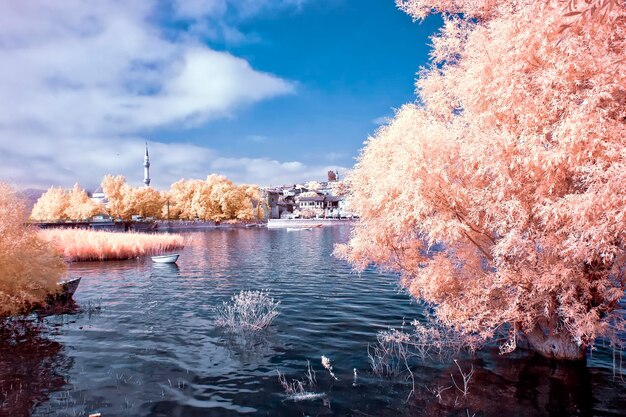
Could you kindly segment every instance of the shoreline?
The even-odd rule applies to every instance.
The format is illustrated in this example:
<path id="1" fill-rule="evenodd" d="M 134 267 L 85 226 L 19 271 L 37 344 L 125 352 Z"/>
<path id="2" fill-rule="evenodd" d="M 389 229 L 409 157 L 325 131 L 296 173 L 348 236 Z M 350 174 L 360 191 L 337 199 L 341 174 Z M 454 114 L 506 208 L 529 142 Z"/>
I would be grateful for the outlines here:
<path id="1" fill-rule="evenodd" d="M 148 222 L 65 222 L 31 223 L 42 229 L 79 229 L 123 232 L 127 231 L 144 232 L 171 232 L 189 230 L 209 230 L 260 228 L 265 227 L 273 229 L 296 227 L 325 227 L 350 224 L 356 223 L 357 219 L 340 219 L 320 218 L 318 219 L 270 219 L 266 222 L 259 222 L 217 223 L 213 221 L 205 221 L 159 220 Z"/>
<path id="2" fill-rule="evenodd" d="M 357 219 L 323 219 L 270 219 L 267 223 L 267 227 L 272 229 L 279 228 L 302 227 L 327 227 L 331 226 L 351 224 L 355 223 Z"/>

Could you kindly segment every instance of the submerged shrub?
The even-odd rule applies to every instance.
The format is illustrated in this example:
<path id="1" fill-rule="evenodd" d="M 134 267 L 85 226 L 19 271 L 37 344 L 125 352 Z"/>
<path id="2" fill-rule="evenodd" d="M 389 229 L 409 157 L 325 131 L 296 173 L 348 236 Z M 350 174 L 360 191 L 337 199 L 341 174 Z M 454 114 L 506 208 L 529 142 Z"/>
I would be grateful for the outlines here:
<path id="1" fill-rule="evenodd" d="M 38 229 L 27 225 L 28 214 L 25 203 L 13 188 L 6 184 L 0 182 L 0 318 L 26 311 L 32 306 L 43 302 L 48 294 L 57 290 L 57 283 L 65 270 L 65 265 L 61 257 L 57 254 L 49 243 L 42 240 L 38 235 Z"/>
<path id="2" fill-rule="evenodd" d="M 277 370 L 278 378 L 287 398 L 296 401 L 313 400 L 325 397 L 326 394 L 321 392 L 315 392 L 317 388 L 317 382 L 315 372 L 312 368 L 309 361 L 307 361 L 307 371 L 305 375 L 306 380 L 293 379 L 290 381 L 287 380 L 286 376 Z"/>
<path id="3" fill-rule="evenodd" d="M 413 359 L 422 360 L 434 356 L 443 357 L 451 357 L 463 349 L 474 350 L 478 348 L 478 340 L 472 340 L 471 347 L 467 346 L 467 339 L 455 332 L 443 326 L 430 317 L 430 322 L 425 324 L 415 320 L 411 323 L 412 329 L 406 331 L 403 326 L 400 330 L 393 329 L 377 332 L 377 343 L 368 347 L 368 356 L 373 373 L 379 376 L 397 376 L 406 371 L 411 374 L 410 364 Z"/>
<path id="4" fill-rule="evenodd" d="M 339 381 L 339 380 L 336 376 L 333 371 L 333 366 L 332 368 L 331 362 L 329 358 L 323 355 L 321 357 L 321 362 L 324 368 L 328 371 L 330 375 L 335 381 Z"/>
<path id="5" fill-rule="evenodd" d="M 277 310 L 280 301 L 275 301 L 270 296 L 268 291 L 242 291 L 238 294 L 233 295 L 230 302 L 223 302 L 222 306 L 216 308 L 217 317 L 214 324 L 219 327 L 225 327 L 234 330 L 248 330 L 257 331 L 268 327 L 274 319 L 279 313 Z"/>

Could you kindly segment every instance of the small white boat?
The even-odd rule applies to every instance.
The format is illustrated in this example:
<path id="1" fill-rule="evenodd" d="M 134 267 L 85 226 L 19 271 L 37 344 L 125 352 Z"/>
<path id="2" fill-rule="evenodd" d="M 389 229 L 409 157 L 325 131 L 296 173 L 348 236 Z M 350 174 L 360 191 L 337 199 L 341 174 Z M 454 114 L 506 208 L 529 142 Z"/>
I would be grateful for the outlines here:
<path id="1" fill-rule="evenodd" d="M 171 254 L 169 255 L 168 255 L 151 256 L 152 261 L 156 263 L 174 263 L 178 260 L 179 254 Z"/>
<path id="2" fill-rule="evenodd" d="M 298 227 L 296 228 L 287 228 L 285 229 L 289 232 L 294 231 L 303 231 L 307 230 L 309 231 L 313 229 L 310 227 Z"/>

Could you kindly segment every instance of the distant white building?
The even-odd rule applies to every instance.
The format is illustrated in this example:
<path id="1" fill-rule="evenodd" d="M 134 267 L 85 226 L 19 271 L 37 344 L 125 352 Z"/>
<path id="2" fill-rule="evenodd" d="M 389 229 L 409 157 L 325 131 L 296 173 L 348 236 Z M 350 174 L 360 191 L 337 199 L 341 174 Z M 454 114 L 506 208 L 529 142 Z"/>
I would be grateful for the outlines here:
<path id="1" fill-rule="evenodd" d="M 100 186 L 92 193 L 91 198 L 92 201 L 97 204 L 101 204 L 105 206 L 107 205 L 108 201 L 104 192 L 101 186 Z"/>
<path id="2" fill-rule="evenodd" d="M 355 216 L 346 205 L 345 196 L 343 192 L 338 188 L 339 181 L 338 180 L 339 172 L 330 170 L 328 173 L 328 181 L 317 183 L 312 190 L 301 184 L 285 185 L 277 187 L 263 188 L 264 195 L 267 200 L 269 211 L 268 215 L 270 219 L 291 218 L 300 216 L 302 212 L 306 212 L 308 216 L 313 211 L 317 217 L 334 218 L 350 218 Z"/>

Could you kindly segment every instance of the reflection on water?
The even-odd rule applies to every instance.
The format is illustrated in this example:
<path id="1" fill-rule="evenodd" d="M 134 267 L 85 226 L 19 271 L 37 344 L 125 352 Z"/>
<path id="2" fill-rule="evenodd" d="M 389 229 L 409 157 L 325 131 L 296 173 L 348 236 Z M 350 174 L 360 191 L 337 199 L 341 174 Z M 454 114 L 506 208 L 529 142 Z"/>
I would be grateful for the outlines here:
<path id="1" fill-rule="evenodd" d="M 72 366 L 71 359 L 64 355 L 61 343 L 41 336 L 41 332 L 37 325 L 29 322 L 19 321 L 5 322 L 5 327 L 0 328 L 0 339 L 6 343 L 0 343 L 0 415 L 17 417 L 30 415 L 30 410 L 37 404 L 45 402 L 48 398 L 50 392 L 61 390 L 67 384 L 64 376 Z"/>
<path id="2" fill-rule="evenodd" d="M 71 273 L 84 277 L 75 297 L 82 307 L 96 302 L 101 308 L 100 313 L 46 318 L 50 343 L 59 348 L 54 355 L 24 362 L 24 367 L 45 376 L 40 382 L 22 371 L 36 395 L 23 406 L 35 416 L 73 416 L 98 411 L 104 416 L 227 416 L 243 414 L 279 416 L 328 415 L 379 416 L 439 415 L 521 416 L 568 415 L 619 415 L 626 406 L 624 383 L 612 381 L 610 352 L 598 351 L 585 367 L 556 365 L 519 354 L 507 358 L 486 350 L 473 359 L 460 357 L 463 369 L 475 368 L 467 398 L 452 387 L 436 398 L 429 389 L 453 385 L 449 374 L 459 375 L 453 362 L 428 361 L 414 366 L 415 394 L 406 402 L 412 382 L 404 378 L 382 380 L 368 373 L 367 345 L 376 342 L 376 332 L 421 317 L 419 306 L 398 290 L 395 278 L 370 271 L 353 275 L 349 266 L 331 256 L 333 245 L 349 238 L 348 228 L 332 227 L 298 233 L 261 229 L 218 230 L 188 234 L 193 244 L 182 251 L 177 265 L 151 263 L 150 258 L 117 262 L 72 264 Z M 232 333 L 213 327 L 214 308 L 242 289 L 267 289 L 281 302 L 279 315 L 266 332 L 256 335 Z M 287 399 L 279 383 L 276 370 L 291 378 L 303 379 L 308 359 L 317 373 L 317 391 L 326 393 L 325 399 L 296 402 Z M 339 381 L 333 380 L 319 363 L 321 354 L 330 358 Z M 15 395 L 15 389 L 2 382 L 5 396 Z M 358 369 L 359 379 L 353 386 L 353 368 Z"/>
<path id="3" fill-rule="evenodd" d="M 425 388 L 416 395 L 416 403 L 430 415 L 437 416 L 448 415 L 450 409 L 470 410 L 470 414 L 478 412 L 488 415 L 496 415 L 509 416 L 513 415 L 534 416 L 607 415 L 612 408 L 615 415 L 620 415 L 625 398 L 619 391 L 624 387 L 614 389 L 609 392 L 597 392 L 593 385 L 594 381 L 609 386 L 615 382 L 606 380 L 607 374 L 593 372 L 585 364 L 575 363 L 554 363 L 526 353 L 520 353 L 504 358 L 498 356 L 498 351 L 483 352 L 476 358 L 459 362 L 462 369 L 466 371 L 473 365 L 476 372 L 470 382 L 469 394 L 466 396 L 452 384 L 451 374 L 462 388 L 462 378 L 458 369 L 453 363 L 435 379 L 421 381 Z M 442 391 L 439 399 L 433 392 L 435 387 L 451 387 Z"/>
<path id="4" fill-rule="evenodd" d="M 173 276 L 180 275 L 179 271 L 181 271 L 176 263 L 153 263 L 152 267 L 153 267 L 155 273 L 161 272 L 170 276 Z"/>

